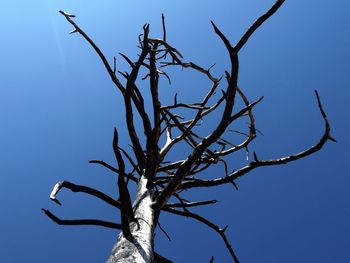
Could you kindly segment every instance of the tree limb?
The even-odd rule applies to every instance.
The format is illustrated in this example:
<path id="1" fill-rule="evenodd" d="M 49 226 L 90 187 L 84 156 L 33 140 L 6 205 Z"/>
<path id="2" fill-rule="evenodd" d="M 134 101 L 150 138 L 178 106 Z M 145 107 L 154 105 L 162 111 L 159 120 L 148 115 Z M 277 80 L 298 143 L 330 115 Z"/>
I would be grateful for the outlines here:
<path id="1" fill-rule="evenodd" d="M 107 163 L 101 160 L 90 160 L 89 163 L 96 164 L 100 164 L 100 165 L 105 167 L 110 170 L 118 174 L 120 173 L 120 171 Z M 129 174 L 125 174 L 126 177 L 131 180 L 135 182 L 138 182 L 138 179 L 133 176 Z"/>
<path id="2" fill-rule="evenodd" d="M 169 203 L 164 206 L 170 208 L 183 207 L 192 207 L 205 205 L 218 203 L 217 202 L 217 200 L 209 200 L 207 201 L 190 202 L 184 203 Z"/>
<path id="3" fill-rule="evenodd" d="M 234 52 L 239 52 L 241 48 L 245 45 L 254 32 L 267 20 L 278 10 L 285 1 L 286 0 L 277 0 L 273 6 L 264 14 L 256 20 L 253 24 L 246 32 L 233 49 L 236 51 Z"/>
<path id="4" fill-rule="evenodd" d="M 62 188 L 65 188 L 70 190 L 73 192 L 82 192 L 93 196 L 98 198 L 111 205 L 119 209 L 121 208 L 121 205 L 119 201 L 115 200 L 109 196 L 95 189 L 85 186 L 81 185 L 77 185 L 67 181 L 58 181 L 60 182 L 56 183 L 50 195 L 50 199 L 56 203 L 60 205 L 61 205 L 61 202 L 57 199 L 57 195 Z"/>
<path id="5" fill-rule="evenodd" d="M 108 73 L 112 80 L 121 92 L 123 94 L 125 93 L 125 89 L 116 76 L 113 71 L 108 62 L 106 58 L 102 52 L 99 48 L 85 32 L 74 22 L 72 18 L 75 17 L 61 10 L 59 12 L 63 15 L 70 24 L 73 25 L 74 29 L 82 35 L 85 39 L 88 42 L 98 55 L 103 63 Z"/>
<path id="6" fill-rule="evenodd" d="M 113 147 L 116 159 L 117 159 L 119 170 L 120 172 L 118 178 L 119 200 L 121 204 L 121 217 L 122 227 L 123 233 L 126 238 L 131 239 L 132 237 L 130 230 L 130 226 L 129 226 L 131 221 L 136 221 L 133 211 L 129 192 L 127 186 L 125 182 L 125 165 L 121 153 L 119 149 L 118 140 L 118 134 L 117 129 L 114 129 Z"/>
<path id="7" fill-rule="evenodd" d="M 321 114 L 324 121 L 324 132 L 322 136 L 318 142 L 313 146 L 299 153 L 276 159 L 268 160 L 258 160 L 257 157 L 251 163 L 244 167 L 234 172 L 227 176 L 221 178 L 217 178 L 212 180 L 202 180 L 188 181 L 183 183 L 178 189 L 186 189 L 194 187 L 207 187 L 220 185 L 231 182 L 237 178 L 246 174 L 252 170 L 259 167 L 267 166 L 271 166 L 285 164 L 303 158 L 312 154 L 322 149 L 322 148 L 328 140 L 337 141 L 330 135 L 330 125 L 326 114 L 321 103 L 319 96 L 317 91 L 315 90 L 318 106 Z"/>
<path id="8" fill-rule="evenodd" d="M 170 213 L 186 217 L 190 217 L 202 223 L 216 231 L 220 236 L 223 240 L 225 244 L 235 263 L 239 263 L 239 261 L 234 251 L 225 234 L 225 230 L 227 229 L 227 225 L 226 227 L 222 229 L 208 220 L 201 216 L 197 214 L 187 211 L 182 211 L 167 207 L 163 207 L 162 210 L 163 210 Z"/>
<path id="9" fill-rule="evenodd" d="M 122 229 L 122 228 L 121 224 L 118 224 L 110 222 L 100 220 L 92 219 L 86 219 L 68 220 L 64 220 L 57 217 L 48 210 L 46 209 L 42 209 L 42 210 L 51 220 L 60 225 L 70 225 L 74 226 L 79 225 L 93 225 L 102 226 L 107 228 L 118 229 Z"/>

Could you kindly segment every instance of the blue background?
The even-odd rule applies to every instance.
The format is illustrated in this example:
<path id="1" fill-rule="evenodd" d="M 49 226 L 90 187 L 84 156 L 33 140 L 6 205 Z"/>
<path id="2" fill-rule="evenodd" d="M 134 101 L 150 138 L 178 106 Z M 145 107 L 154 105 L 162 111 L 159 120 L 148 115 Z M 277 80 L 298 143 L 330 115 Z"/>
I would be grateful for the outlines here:
<path id="1" fill-rule="evenodd" d="M 205 1 L 129 1 L 36 1 L 0 1 L 2 13 L 0 17 L 0 173 L 1 177 L 0 192 L 0 247 L 1 263 L 20 262 L 105 262 L 118 234 L 114 231 L 97 227 L 80 227 L 58 226 L 44 216 L 40 208 L 48 208 L 61 218 L 97 218 L 118 222 L 119 214 L 110 207 L 84 195 L 63 190 L 59 197 L 64 206 L 58 207 L 48 199 L 53 184 L 62 179 L 94 187 L 114 196 L 118 196 L 115 176 L 102 168 L 88 163 L 90 159 L 101 159 L 113 163 L 111 144 L 113 127 L 119 128 L 123 145 L 128 144 L 125 131 L 122 99 L 111 82 L 98 58 L 79 34 L 67 34 L 72 28 L 57 11 L 61 9 L 77 15 L 76 21 L 97 43 L 111 62 L 114 55 L 123 52 L 135 60 L 137 49 L 137 38 L 145 22 L 151 23 L 151 36 L 161 37 L 161 13 L 166 14 L 168 41 L 180 50 L 187 60 L 207 67 L 217 62 L 214 72 L 218 77 L 229 66 L 226 51 L 210 26 L 212 19 L 234 44 L 254 20 L 271 6 L 273 1 Z M 332 126 L 332 133 L 339 143 L 327 143 L 322 151 L 300 161 L 281 167 L 261 168 L 238 180 L 239 191 L 234 191 L 231 185 L 203 191 L 198 189 L 186 196 L 194 199 L 220 199 L 219 203 L 205 209 L 195 209 L 221 226 L 229 224 L 227 233 L 241 262 L 348 262 L 350 245 L 349 163 L 349 123 L 350 51 L 349 1 L 297 0 L 286 2 L 274 17 L 256 32 L 240 53 L 241 65 L 239 84 L 252 101 L 265 94 L 265 100 L 255 109 L 257 128 L 265 134 L 257 138 L 252 147 L 262 159 L 274 158 L 300 151 L 317 142 L 323 131 L 323 122 L 318 111 L 313 89 L 318 90 Z M 162 213 L 160 222 L 173 239 L 170 243 L 160 231 L 156 237 L 156 251 L 176 262 L 209 262 L 211 256 L 215 256 L 215 262 L 230 262 L 230 258 L 220 238 L 211 229 L 190 220 Z M 162 81 L 161 94 L 166 101 L 177 91 L 182 101 L 191 101 L 208 88 L 208 83 L 196 75 L 175 71 L 170 73 L 174 82 L 171 86 Z M 230 164 L 236 168 L 246 163 L 244 153 L 232 157 Z M 118 68 L 127 70 L 125 63 L 118 57 Z M 222 166 L 211 171 L 213 175 L 222 175 Z"/>

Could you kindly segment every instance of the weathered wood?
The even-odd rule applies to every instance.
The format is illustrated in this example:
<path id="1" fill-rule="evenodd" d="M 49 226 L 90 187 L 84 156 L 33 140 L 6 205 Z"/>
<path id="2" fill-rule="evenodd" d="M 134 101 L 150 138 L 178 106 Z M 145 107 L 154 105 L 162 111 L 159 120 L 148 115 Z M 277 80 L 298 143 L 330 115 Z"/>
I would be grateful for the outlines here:
<path id="1" fill-rule="evenodd" d="M 135 216 L 137 223 L 131 222 L 130 225 L 130 230 L 133 238 L 129 240 L 121 233 L 120 233 L 116 243 L 113 248 L 111 255 L 106 263 L 128 263 L 132 262 L 139 263 L 149 263 L 153 262 L 154 255 L 153 254 L 153 244 L 154 232 L 156 224 L 156 217 L 152 206 L 153 200 L 153 191 L 146 188 L 147 182 L 148 181 L 146 177 L 142 176 L 139 181 L 136 199 L 133 205 Z"/>
<path id="2" fill-rule="evenodd" d="M 181 53 L 167 42 L 164 16 L 162 14 L 163 39 L 149 38 L 149 24 L 144 25 L 143 32 L 139 37 L 139 47 L 141 51 L 135 63 L 127 55 L 121 54 L 131 68 L 130 73 L 117 71 L 115 57 L 112 69 L 103 53 L 82 29 L 73 21 L 74 15 L 60 11 L 74 28 L 71 33 L 80 33 L 97 53 L 113 82 L 122 94 L 124 101 L 126 123 L 134 158 L 119 146 L 117 130 L 114 134 L 113 147 L 118 165 L 117 169 L 103 161 L 93 160 L 89 162 L 100 164 L 118 175 L 119 198 L 115 199 L 93 188 L 62 181 L 56 184 L 50 195 L 51 200 L 60 205 L 57 195 L 61 188 L 67 188 L 74 192 L 82 192 L 98 198 L 120 210 L 121 224 L 93 219 L 82 219 L 68 220 L 59 218 L 46 209 L 42 210 L 53 221 L 61 225 L 97 225 L 121 230 L 107 263 L 167 263 L 172 262 L 154 252 L 154 233 L 162 210 L 176 215 L 194 219 L 217 232 L 222 239 L 234 262 L 240 263 L 225 233 L 227 226 L 222 228 L 200 215 L 189 211 L 194 206 L 214 204 L 216 200 L 192 202 L 184 198 L 182 191 L 200 187 L 213 187 L 225 184 L 231 184 L 238 189 L 234 180 L 259 167 L 285 164 L 308 156 L 322 149 L 328 140 L 335 141 L 330 132 L 330 125 L 324 111 L 317 91 L 315 91 L 320 112 L 324 121 L 325 130 L 318 143 L 301 152 L 283 157 L 269 160 L 259 159 L 255 151 L 253 155 L 254 159 L 248 164 L 229 173 L 228 155 L 241 150 L 246 151 L 248 161 L 249 153 L 248 146 L 256 137 L 255 119 L 253 113 L 253 107 L 263 99 L 261 98 L 251 103 L 238 85 L 239 65 L 239 52 L 257 29 L 281 7 L 285 0 L 276 0 L 270 9 L 252 24 L 236 45 L 231 45 L 228 37 L 212 22 L 214 30 L 227 49 L 230 60 L 231 69 L 223 74 L 228 84 L 218 99 L 214 97 L 223 77 L 215 78 L 210 71 L 213 66 L 206 69 L 192 62 L 184 62 Z M 211 83 L 211 87 L 200 103 L 179 103 L 175 93 L 173 105 L 163 105 L 158 94 L 159 77 L 164 76 L 171 81 L 164 69 L 171 66 L 180 66 L 205 75 Z M 148 77 L 153 109 L 153 124 L 149 116 L 149 112 L 145 106 L 145 96 L 138 86 L 139 78 L 145 81 Z M 207 133 L 204 129 L 199 133 L 197 128 L 211 114 L 221 108 L 223 109 L 221 117 L 215 127 Z M 210 167 L 222 162 L 224 166 L 224 176 L 206 179 L 197 176 Z M 175 160 L 168 153 L 182 143 L 193 149 L 188 156 Z M 232 124 L 243 118 L 248 118 L 248 131 L 244 132 L 230 129 Z M 128 187 L 129 180 L 138 185 L 135 201 L 132 205 Z M 238 144 L 233 142 L 227 132 L 233 132 L 242 136 Z M 190 118 L 179 115 L 179 108 L 195 112 Z M 136 127 L 134 123 L 139 120 L 143 125 L 143 135 Z M 127 80 L 124 86 L 117 76 L 117 72 Z M 237 96 L 243 100 L 245 106 L 240 110 Z M 139 74 L 144 68 L 147 73 L 142 79 Z M 124 161 L 124 156 L 130 162 L 131 171 Z M 178 203 L 169 203 L 169 199 L 177 199 Z M 135 119 L 134 108 L 139 118 Z M 160 227 L 167 237 L 169 235 Z M 146 143 L 141 142 L 142 137 Z M 163 146 L 158 144 L 165 142 Z"/>

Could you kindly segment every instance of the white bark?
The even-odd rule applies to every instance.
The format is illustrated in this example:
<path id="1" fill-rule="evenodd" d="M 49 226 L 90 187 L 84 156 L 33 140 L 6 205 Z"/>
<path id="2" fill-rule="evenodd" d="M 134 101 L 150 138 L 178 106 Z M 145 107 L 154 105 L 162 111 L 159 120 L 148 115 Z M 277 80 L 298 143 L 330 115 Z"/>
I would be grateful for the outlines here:
<path id="1" fill-rule="evenodd" d="M 132 243 L 124 237 L 123 233 L 120 233 L 117 242 L 113 247 L 111 255 L 106 263 L 129 263 L 133 262 L 138 263 L 150 263 L 154 261 L 153 248 L 153 241 L 155 225 L 155 217 L 152 205 L 153 199 L 152 192 L 146 188 L 147 182 L 148 181 L 143 175 L 139 181 L 136 199 L 133 205 L 135 216 L 138 223 L 130 223 L 130 230 L 134 240 Z"/>

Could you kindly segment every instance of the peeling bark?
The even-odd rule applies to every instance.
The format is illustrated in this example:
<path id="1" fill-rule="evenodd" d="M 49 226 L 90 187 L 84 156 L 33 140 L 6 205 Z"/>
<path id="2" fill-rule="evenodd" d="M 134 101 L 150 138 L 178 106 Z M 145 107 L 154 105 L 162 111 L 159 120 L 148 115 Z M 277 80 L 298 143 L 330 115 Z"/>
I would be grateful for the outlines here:
<path id="1" fill-rule="evenodd" d="M 154 255 L 153 252 L 153 240 L 156 223 L 156 217 L 152 207 L 153 199 L 153 192 L 146 187 L 148 179 L 143 175 L 139 180 L 136 199 L 133 205 L 135 216 L 137 223 L 131 222 L 129 227 L 133 238 L 128 238 L 124 237 L 123 233 L 120 233 L 117 242 L 113 247 L 111 255 L 106 263 L 127 263 L 125 262 L 148 263 L 153 262 Z"/>

